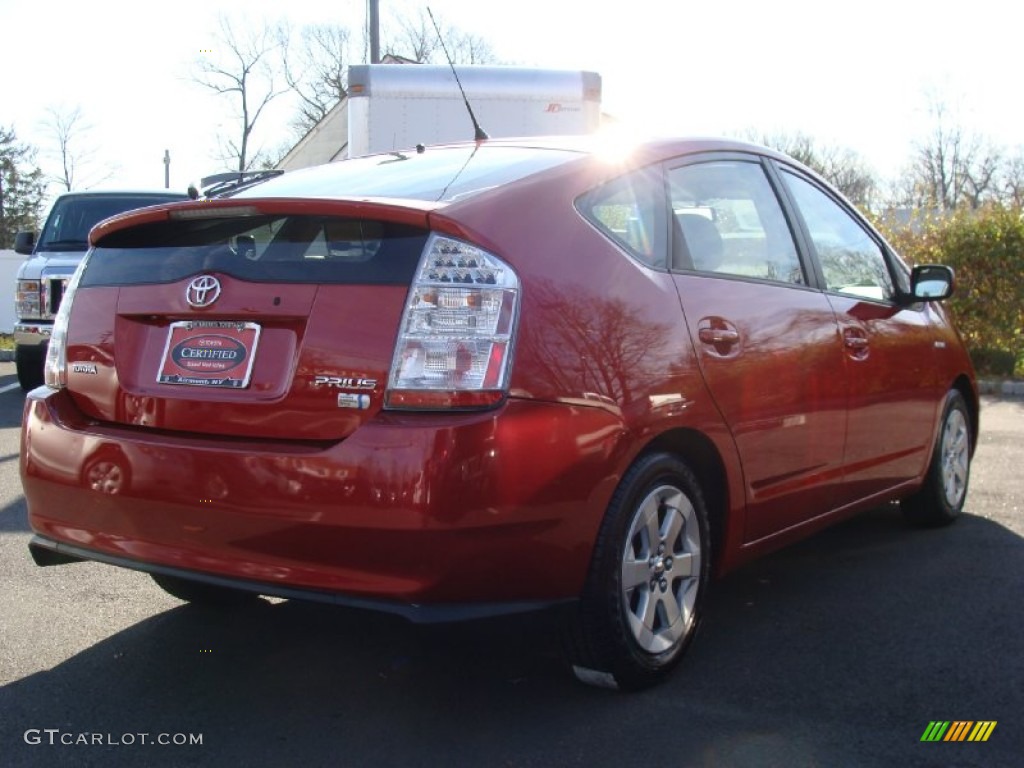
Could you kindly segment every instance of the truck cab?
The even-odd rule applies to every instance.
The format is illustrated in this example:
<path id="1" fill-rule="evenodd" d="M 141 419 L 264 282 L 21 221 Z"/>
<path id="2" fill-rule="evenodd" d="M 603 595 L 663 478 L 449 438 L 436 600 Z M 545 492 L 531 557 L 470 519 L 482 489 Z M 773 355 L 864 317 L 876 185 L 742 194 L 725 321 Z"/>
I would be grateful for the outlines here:
<path id="1" fill-rule="evenodd" d="M 15 252 L 29 256 L 18 270 L 15 294 L 15 357 L 18 380 L 23 390 L 27 391 L 43 384 L 43 366 L 55 315 L 68 282 L 88 248 L 88 235 L 93 226 L 102 220 L 126 211 L 157 204 L 188 199 L 187 194 L 167 191 L 85 191 L 64 193 L 55 200 L 41 232 L 19 232 L 16 237 Z"/>

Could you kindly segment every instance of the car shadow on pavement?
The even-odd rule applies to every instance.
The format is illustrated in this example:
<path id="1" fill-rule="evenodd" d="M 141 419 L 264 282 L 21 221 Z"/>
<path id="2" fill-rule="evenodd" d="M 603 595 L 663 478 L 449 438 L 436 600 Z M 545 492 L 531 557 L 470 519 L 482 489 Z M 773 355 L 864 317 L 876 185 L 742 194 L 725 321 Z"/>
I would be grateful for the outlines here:
<path id="1" fill-rule="evenodd" d="M 1017 640 L 1024 618 L 1024 542 L 1015 532 L 970 514 L 948 529 L 910 530 L 892 507 L 868 513 L 725 577 L 713 589 L 701 634 L 669 683 L 638 695 L 618 695 L 576 684 L 561 666 L 551 616 L 522 617 L 454 626 L 413 626 L 397 618 L 311 604 L 263 601 L 254 607 L 221 614 L 189 606 L 174 607 L 118 632 L 56 666 L 0 687 L 0 736 L 7 766 L 82 762 L 100 765 L 477 765 L 481 766 L 638 765 L 672 754 L 671 765 L 924 765 L 939 760 L 919 738 L 930 720 L 998 720 L 999 726 L 987 745 L 965 745 L 958 759 L 1008 765 L 1021 751 L 1024 665 Z M 50 728 L 76 734 L 202 733 L 198 746 L 54 746 L 25 744 L 24 731 Z M 64 609 L 69 623 L 89 606 L 71 603 Z M 140 575 L 140 589 L 158 591 Z"/>
<path id="2" fill-rule="evenodd" d="M 26 395 L 19 387 L 5 392 L 0 392 L 0 397 L 7 401 L 0 409 L 0 429 L 16 427 L 20 427 L 23 415 L 23 403 Z M 17 382 L 9 377 L 0 377 L 0 388 Z"/>
<path id="3" fill-rule="evenodd" d="M 24 498 L 20 496 L 17 500 L 0 509 L 0 533 L 29 532 L 30 530 L 27 517 L 27 509 Z"/>

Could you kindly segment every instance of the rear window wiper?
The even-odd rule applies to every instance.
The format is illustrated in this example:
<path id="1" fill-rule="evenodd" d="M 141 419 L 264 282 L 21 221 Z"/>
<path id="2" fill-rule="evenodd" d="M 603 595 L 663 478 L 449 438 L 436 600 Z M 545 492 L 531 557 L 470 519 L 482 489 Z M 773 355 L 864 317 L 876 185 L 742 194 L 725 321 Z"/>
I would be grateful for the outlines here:
<path id="1" fill-rule="evenodd" d="M 196 200 L 201 196 L 208 199 L 233 193 L 283 174 L 284 170 L 264 170 L 260 171 L 230 172 L 215 174 L 201 179 L 200 190 L 191 185 L 188 191 L 191 198 Z"/>

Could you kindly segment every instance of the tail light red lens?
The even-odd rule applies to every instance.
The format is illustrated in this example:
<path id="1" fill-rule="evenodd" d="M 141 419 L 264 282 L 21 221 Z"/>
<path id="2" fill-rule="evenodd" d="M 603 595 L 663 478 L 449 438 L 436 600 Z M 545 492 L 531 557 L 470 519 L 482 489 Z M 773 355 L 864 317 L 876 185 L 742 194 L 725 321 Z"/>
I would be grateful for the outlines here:
<path id="1" fill-rule="evenodd" d="M 513 337 L 519 306 L 519 280 L 513 270 L 496 256 L 465 242 L 433 234 L 427 243 L 406 302 L 390 374 L 386 403 L 390 408 L 473 408 L 486 407 L 501 401 L 507 392 Z"/>

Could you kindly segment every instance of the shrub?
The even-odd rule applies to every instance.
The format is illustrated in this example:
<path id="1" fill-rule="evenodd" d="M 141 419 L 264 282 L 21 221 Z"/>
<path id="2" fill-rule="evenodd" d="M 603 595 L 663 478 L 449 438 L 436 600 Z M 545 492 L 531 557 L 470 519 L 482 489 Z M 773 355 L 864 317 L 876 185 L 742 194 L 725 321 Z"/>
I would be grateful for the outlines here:
<path id="1" fill-rule="evenodd" d="M 961 211 L 948 216 L 920 215 L 910 225 L 895 226 L 882 222 L 882 227 L 893 246 L 911 263 L 939 263 L 954 267 L 957 280 L 956 292 L 949 302 L 950 309 L 980 372 L 999 375 L 1011 375 L 1024 359 L 1024 219 L 1019 209 L 994 207 L 978 211 Z"/>

